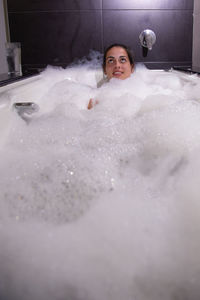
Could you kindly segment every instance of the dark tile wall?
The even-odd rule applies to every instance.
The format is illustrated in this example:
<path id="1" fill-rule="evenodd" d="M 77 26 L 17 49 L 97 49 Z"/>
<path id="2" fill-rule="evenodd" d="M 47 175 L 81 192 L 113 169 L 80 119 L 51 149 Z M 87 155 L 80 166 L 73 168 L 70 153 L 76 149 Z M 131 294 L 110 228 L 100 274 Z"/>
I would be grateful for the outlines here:
<path id="1" fill-rule="evenodd" d="M 21 13 L 12 14 L 10 21 L 10 27 L 12 28 L 11 35 L 12 39 L 20 41 L 22 45 L 23 63 L 27 65 L 36 65 L 40 66 L 48 64 L 59 65 L 66 65 L 73 61 L 73 59 L 82 57 L 88 53 L 89 49 L 94 49 L 98 50 L 101 49 L 101 15 L 100 11 L 83 11 L 78 11 L 54 12 Z"/>
<path id="2" fill-rule="evenodd" d="M 191 12 L 174 10 L 170 11 L 162 10 L 151 10 L 147 12 L 143 10 L 126 10 L 122 11 L 114 10 L 105 12 L 103 17 L 104 31 L 104 44 L 109 46 L 110 43 L 119 42 L 130 45 L 132 49 L 134 49 L 136 61 L 141 61 L 146 62 L 153 67 L 161 63 L 167 67 L 168 64 L 181 64 L 190 63 L 192 56 L 192 19 Z M 157 39 L 155 44 L 152 49 L 153 50 L 148 51 L 146 58 L 143 55 L 142 47 L 140 45 L 138 35 L 146 28 L 152 29 L 156 34 Z M 119 31 L 117 23 L 121 25 Z M 117 20 L 116 24 L 113 20 Z"/>
<path id="3" fill-rule="evenodd" d="M 193 4 L 193 0 L 123 0 L 58 0 L 54 1 L 50 0 L 7 0 L 11 41 L 20 41 L 22 45 L 22 63 L 24 67 L 31 68 L 41 68 L 49 64 L 53 65 L 66 66 L 75 59 L 88 55 L 90 48 L 102 52 L 109 44 L 117 42 L 126 44 L 132 48 L 135 54 L 136 61 L 145 63 L 149 68 L 167 68 L 176 65 L 191 65 L 192 57 Z M 145 57 L 139 42 L 139 34 L 146 28 L 152 29 L 158 38 L 152 50 L 147 52 Z"/>
<path id="4" fill-rule="evenodd" d="M 179 9 L 177 10 L 184 9 L 193 9 L 193 1 L 187 0 L 103 0 L 103 8 L 108 9 L 145 9 L 143 10 L 152 9 L 168 9 L 166 10 L 173 9 Z"/>
<path id="5" fill-rule="evenodd" d="M 101 9 L 102 7 L 102 0 L 50 0 L 8 0 L 8 8 L 10 12 L 29 11 L 43 11 L 72 10 L 97 9 Z"/>

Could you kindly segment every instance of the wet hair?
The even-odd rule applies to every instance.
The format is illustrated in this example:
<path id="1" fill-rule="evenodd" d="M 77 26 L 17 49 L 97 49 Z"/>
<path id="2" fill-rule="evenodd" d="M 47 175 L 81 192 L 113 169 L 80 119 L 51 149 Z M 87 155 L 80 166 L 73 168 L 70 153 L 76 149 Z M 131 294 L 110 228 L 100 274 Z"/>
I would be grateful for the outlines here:
<path id="1" fill-rule="evenodd" d="M 116 44 L 113 44 L 106 48 L 105 52 L 104 50 L 103 64 L 103 68 L 105 71 L 106 63 L 106 57 L 109 50 L 114 47 L 118 47 L 123 48 L 126 52 L 127 54 L 131 65 L 134 66 L 134 59 L 133 54 L 131 50 L 126 45 L 122 44 L 114 43 Z"/>

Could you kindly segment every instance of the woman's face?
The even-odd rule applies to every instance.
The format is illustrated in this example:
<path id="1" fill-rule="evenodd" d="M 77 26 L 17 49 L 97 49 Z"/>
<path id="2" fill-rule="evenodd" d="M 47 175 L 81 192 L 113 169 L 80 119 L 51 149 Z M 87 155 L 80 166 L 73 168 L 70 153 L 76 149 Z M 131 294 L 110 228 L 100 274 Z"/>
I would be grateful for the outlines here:
<path id="1" fill-rule="evenodd" d="M 121 79 L 123 80 L 129 77 L 133 71 L 133 65 L 130 63 L 128 55 L 125 49 L 121 47 L 115 46 L 117 47 L 113 47 L 107 52 L 106 57 L 106 63 L 104 69 L 104 73 L 107 75 L 108 79 L 115 78 Z"/>

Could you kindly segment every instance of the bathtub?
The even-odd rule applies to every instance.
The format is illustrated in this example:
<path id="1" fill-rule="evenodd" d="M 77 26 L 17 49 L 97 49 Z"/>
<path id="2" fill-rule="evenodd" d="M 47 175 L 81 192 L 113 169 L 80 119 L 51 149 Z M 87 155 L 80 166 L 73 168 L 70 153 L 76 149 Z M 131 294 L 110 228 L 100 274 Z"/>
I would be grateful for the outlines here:
<path id="1" fill-rule="evenodd" d="M 101 69 L 80 66 L 64 70 L 50 67 L 41 74 L 0 88 L 1 174 L 0 187 L 1 191 L 0 202 L 0 298 L 12 300 L 58 299 L 83 300 L 144 300 L 199 299 L 200 291 L 199 285 L 200 217 L 199 188 L 200 164 L 199 156 L 200 126 L 200 78 L 196 75 L 189 75 L 173 70 L 166 72 L 162 70 L 154 71 L 147 70 L 142 66 L 138 68 L 136 75 L 124 82 L 115 80 L 101 84 L 104 79 Z M 28 119 L 22 117 L 13 104 L 26 102 L 37 104 L 39 109 L 30 113 Z M 97 99 L 99 103 L 91 110 L 87 110 L 87 104 L 91 96 Z"/>

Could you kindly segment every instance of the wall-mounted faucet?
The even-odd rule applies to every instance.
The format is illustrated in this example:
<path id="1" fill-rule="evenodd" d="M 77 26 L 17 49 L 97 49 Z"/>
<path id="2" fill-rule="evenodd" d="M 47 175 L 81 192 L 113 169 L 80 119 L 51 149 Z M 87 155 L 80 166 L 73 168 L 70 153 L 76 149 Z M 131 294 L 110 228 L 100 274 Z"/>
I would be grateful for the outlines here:
<path id="1" fill-rule="evenodd" d="M 152 50 L 152 47 L 153 45 L 156 41 L 156 37 L 155 33 L 151 30 L 150 29 L 146 29 L 140 33 L 139 37 L 140 43 L 143 47 L 148 48 L 148 50 Z"/>

